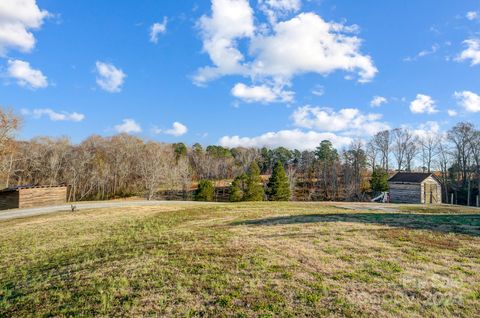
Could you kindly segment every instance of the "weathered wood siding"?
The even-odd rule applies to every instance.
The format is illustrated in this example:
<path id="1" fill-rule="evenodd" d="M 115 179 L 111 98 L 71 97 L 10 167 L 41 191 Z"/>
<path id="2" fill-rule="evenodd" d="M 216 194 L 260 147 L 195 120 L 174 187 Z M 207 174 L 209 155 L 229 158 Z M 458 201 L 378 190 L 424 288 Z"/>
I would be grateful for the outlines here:
<path id="1" fill-rule="evenodd" d="M 12 209 L 20 207 L 19 206 L 19 195 L 18 191 L 10 191 L 6 192 L 0 192 L 0 210 Z"/>
<path id="2" fill-rule="evenodd" d="M 33 188 L 19 189 L 19 207 L 22 208 L 38 207 L 45 206 L 65 204 L 67 196 L 67 187 L 46 187 L 44 188 Z"/>
<path id="3" fill-rule="evenodd" d="M 421 184 L 417 183 L 397 183 L 389 182 L 389 187 L 390 201 L 393 203 L 422 203 L 422 198 L 421 196 L 422 192 L 421 188 Z"/>
<path id="4" fill-rule="evenodd" d="M 421 199 L 422 199 L 421 203 L 432 204 L 438 204 L 442 203 L 442 191 L 441 184 L 436 180 L 432 177 L 430 176 L 422 182 L 421 193 Z"/>

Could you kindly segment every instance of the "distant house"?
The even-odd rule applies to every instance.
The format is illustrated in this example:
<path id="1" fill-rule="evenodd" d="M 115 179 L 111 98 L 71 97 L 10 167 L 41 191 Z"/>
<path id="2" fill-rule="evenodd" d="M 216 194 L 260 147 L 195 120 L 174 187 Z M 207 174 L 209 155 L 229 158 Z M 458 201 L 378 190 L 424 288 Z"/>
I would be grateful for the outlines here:
<path id="1" fill-rule="evenodd" d="M 58 205 L 66 203 L 67 197 L 67 186 L 17 186 L 19 187 L 8 188 L 0 191 L 0 210 L 19 208 L 26 208 L 46 206 L 54 205 Z"/>
<path id="2" fill-rule="evenodd" d="M 429 204 L 438 204 L 442 203 L 442 191 L 441 184 L 433 173 L 398 172 L 388 180 L 390 200 L 393 203 L 406 203 Z"/>

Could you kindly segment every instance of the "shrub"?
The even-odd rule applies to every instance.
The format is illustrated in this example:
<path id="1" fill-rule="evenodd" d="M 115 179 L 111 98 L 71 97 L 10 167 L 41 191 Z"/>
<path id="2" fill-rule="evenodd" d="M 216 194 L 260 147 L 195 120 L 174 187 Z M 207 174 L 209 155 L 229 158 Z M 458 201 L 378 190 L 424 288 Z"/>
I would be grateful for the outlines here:
<path id="1" fill-rule="evenodd" d="M 215 189 L 213 184 L 212 181 L 208 180 L 201 180 L 199 183 L 198 188 L 195 192 L 195 200 L 200 201 L 213 201 L 214 199 Z"/>
<path id="2" fill-rule="evenodd" d="M 229 201 L 232 202 L 239 202 L 243 200 L 244 200 L 244 196 L 247 176 L 243 174 L 235 178 L 230 187 Z"/>

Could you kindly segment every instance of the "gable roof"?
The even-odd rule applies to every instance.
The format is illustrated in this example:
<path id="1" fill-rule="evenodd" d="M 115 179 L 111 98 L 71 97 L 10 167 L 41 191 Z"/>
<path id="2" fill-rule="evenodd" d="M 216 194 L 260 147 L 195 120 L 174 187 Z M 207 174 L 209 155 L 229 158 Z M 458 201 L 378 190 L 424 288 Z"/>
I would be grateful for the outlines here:
<path id="1" fill-rule="evenodd" d="M 410 183 L 420 183 L 422 182 L 429 177 L 432 176 L 436 179 L 433 173 L 408 172 L 398 172 L 387 181 L 389 182 Z"/>

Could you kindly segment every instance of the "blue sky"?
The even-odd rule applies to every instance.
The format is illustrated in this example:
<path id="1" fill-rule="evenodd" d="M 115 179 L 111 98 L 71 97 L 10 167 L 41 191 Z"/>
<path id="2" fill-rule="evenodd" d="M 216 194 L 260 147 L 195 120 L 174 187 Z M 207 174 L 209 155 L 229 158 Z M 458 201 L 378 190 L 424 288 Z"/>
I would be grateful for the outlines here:
<path id="1" fill-rule="evenodd" d="M 57 136 L 69 135 L 75 143 L 93 134 L 108 135 L 124 132 L 159 141 L 213 144 L 228 146 L 283 146 L 302 149 L 312 148 L 323 139 L 331 139 L 338 148 L 357 138 L 366 139 L 378 130 L 402 126 L 408 127 L 421 135 L 427 131 L 440 132 L 448 129 L 457 122 L 466 120 L 478 124 L 480 113 L 480 1 L 423 1 L 239 0 L 188 1 L 102 1 L 4 0 L 0 6 L 0 105 L 12 108 L 25 119 L 19 138 L 27 139 L 38 135 Z"/>

